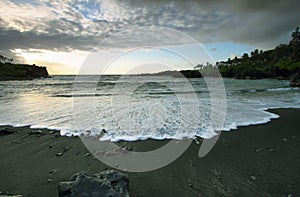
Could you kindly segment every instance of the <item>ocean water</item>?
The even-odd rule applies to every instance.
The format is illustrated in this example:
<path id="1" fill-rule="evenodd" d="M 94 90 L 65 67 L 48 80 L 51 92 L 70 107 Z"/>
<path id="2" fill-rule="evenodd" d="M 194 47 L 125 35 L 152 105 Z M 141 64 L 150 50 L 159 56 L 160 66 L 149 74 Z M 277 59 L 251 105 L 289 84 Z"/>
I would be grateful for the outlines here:
<path id="1" fill-rule="evenodd" d="M 0 125 L 22 126 L 27 125 L 33 128 L 42 128 L 57 129 L 61 131 L 61 135 L 97 135 L 102 140 L 109 140 L 113 141 L 124 140 L 131 141 L 151 138 L 156 139 L 180 139 L 185 137 L 192 138 L 196 136 L 207 138 L 214 136 L 214 130 L 229 131 L 235 129 L 239 126 L 244 126 L 265 123 L 279 116 L 266 111 L 267 109 L 282 108 L 300 108 L 300 88 L 289 87 L 289 82 L 281 80 L 245 80 L 223 79 L 226 95 L 226 106 L 219 106 L 215 107 L 226 111 L 225 123 L 222 127 L 214 128 L 211 120 L 212 116 L 211 95 L 203 79 L 194 79 L 174 78 L 170 76 L 151 77 L 143 76 L 100 76 L 53 76 L 53 78 L 28 81 L 0 81 Z"/>

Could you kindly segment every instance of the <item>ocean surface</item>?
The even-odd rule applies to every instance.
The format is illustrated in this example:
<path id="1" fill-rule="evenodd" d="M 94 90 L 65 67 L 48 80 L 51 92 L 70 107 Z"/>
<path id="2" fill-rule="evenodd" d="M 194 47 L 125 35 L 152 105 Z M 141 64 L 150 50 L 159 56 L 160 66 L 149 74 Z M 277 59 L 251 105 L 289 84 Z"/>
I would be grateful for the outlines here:
<path id="1" fill-rule="evenodd" d="M 265 123 L 279 116 L 266 111 L 267 109 L 282 108 L 300 108 L 300 88 L 289 87 L 289 82 L 282 80 L 245 80 L 223 79 L 226 95 L 226 106 L 218 106 L 222 111 L 226 110 L 225 124 L 219 128 L 214 128 L 212 122 L 211 94 L 203 79 L 188 79 L 163 76 L 150 77 L 144 76 L 129 76 L 125 77 L 117 76 L 62 76 L 54 76 L 52 78 L 29 81 L 0 81 L 0 125 L 11 125 L 16 127 L 28 125 L 32 128 L 42 128 L 57 129 L 61 131 L 61 135 L 97 135 L 102 140 L 109 140 L 113 141 L 124 140 L 131 141 L 149 139 L 178 139 L 186 137 L 191 138 L 197 136 L 210 139 L 214 134 L 214 130 L 230 131 L 240 126 L 244 126 Z"/>

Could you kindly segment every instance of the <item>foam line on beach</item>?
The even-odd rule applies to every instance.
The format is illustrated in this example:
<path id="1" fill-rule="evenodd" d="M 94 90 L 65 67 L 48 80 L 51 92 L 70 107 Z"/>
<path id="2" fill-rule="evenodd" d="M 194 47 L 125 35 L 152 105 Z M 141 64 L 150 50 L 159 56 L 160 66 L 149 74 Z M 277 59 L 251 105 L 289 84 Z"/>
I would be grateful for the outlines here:
<path id="1" fill-rule="evenodd" d="M 191 135 L 189 134 L 193 132 L 186 132 L 182 134 L 179 133 L 175 136 L 162 135 L 164 136 L 147 135 L 129 136 L 130 135 L 120 136 L 111 136 L 108 134 L 103 135 L 99 140 L 102 141 L 110 141 L 114 142 L 123 141 L 133 141 L 153 139 L 156 140 L 170 140 L 174 139 L 179 140 L 186 138 L 195 139 L 193 138 L 200 137 L 204 139 L 209 139 L 215 136 L 217 134 L 212 131 L 207 132 L 203 132 L 202 134 L 197 134 Z M 61 136 L 73 137 L 74 136 L 100 136 L 102 128 L 100 129 L 93 128 L 90 130 L 71 130 L 66 128 L 62 128 L 50 126 L 30 124 L 20 124 L 0 123 L 0 126 L 7 126 L 20 127 L 28 127 L 32 129 L 44 129 L 55 130 L 60 131 Z M 279 118 L 279 115 L 272 113 L 266 110 L 285 108 L 299 108 L 297 107 L 282 107 L 278 108 L 265 108 L 259 109 L 268 116 L 259 121 L 250 121 L 238 124 L 234 123 L 226 127 L 216 129 L 218 130 L 227 132 L 229 131 L 236 130 L 238 127 L 255 125 L 264 124 L 269 122 L 273 119 Z"/>

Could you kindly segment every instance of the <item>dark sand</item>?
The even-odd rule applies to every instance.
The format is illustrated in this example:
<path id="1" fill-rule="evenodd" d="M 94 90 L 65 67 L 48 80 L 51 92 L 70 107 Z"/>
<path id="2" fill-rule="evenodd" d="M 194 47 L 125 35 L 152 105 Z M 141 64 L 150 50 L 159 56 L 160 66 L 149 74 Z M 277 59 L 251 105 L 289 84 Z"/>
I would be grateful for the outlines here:
<path id="1" fill-rule="evenodd" d="M 222 133 L 217 143 L 211 152 L 203 158 L 198 158 L 199 145 L 193 142 L 186 152 L 174 162 L 167 166 L 158 170 L 144 173 L 128 173 L 130 182 L 130 193 L 132 197 L 163 196 L 181 197 L 188 196 L 289 196 L 300 196 L 300 124 L 299 120 L 300 114 L 300 109 L 281 109 L 272 111 L 282 116 L 268 124 L 246 127 L 242 127 L 235 131 Z M 5 194 L 22 194 L 29 197 L 42 196 L 57 196 L 57 188 L 58 182 L 69 180 L 70 176 L 77 172 L 84 171 L 91 174 L 112 168 L 106 166 L 89 154 L 79 138 L 58 137 L 58 133 L 42 129 L 43 135 L 36 134 L 28 135 L 33 130 L 26 127 L 20 128 L 10 128 L 16 133 L 0 136 L 0 191 Z M 124 144 L 136 150 L 151 149 L 168 141 L 160 141 L 149 140 Z M 55 155 L 60 152 L 65 152 L 60 156 Z"/>

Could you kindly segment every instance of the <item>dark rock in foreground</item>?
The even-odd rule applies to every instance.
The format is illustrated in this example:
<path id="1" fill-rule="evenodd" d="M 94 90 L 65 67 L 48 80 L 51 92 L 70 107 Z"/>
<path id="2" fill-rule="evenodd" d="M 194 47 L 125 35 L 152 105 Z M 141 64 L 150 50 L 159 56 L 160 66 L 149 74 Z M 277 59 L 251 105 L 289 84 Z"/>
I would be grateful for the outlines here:
<path id="1" fill-rule="evenodd" d="M 299 72 L 297 73 L 291 77 L 290 84 L 290 86 L 296 87 L 300 87 L 300 73 Z"/>
<path id="2" fill-rule="evenodd" d="M 113 170 L 107 170 L 94 175 L 95 176 L 89 176 L 84 173 L 79 173 L 72 176 L 70 182 L 63 182 L 59 183 L 58 189 L 59 197 L 77 197 L 81 196 L 104 197 L 129 197 L 129 182 L 128 177 L 124 174 L 120 172 Z"/>
<path id="3" fill-rule="evenodd" d="M 0 131 L 0 136 L 9 135 L 14 133 L 11 129 L 7 128 L 1 128 Z"/>

